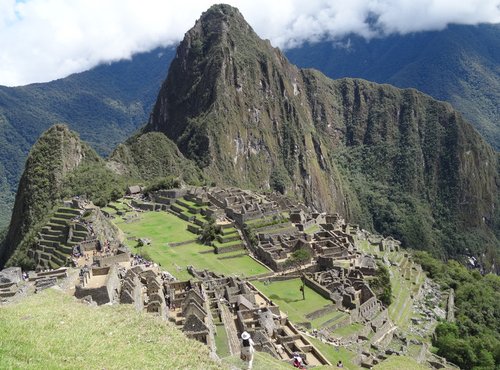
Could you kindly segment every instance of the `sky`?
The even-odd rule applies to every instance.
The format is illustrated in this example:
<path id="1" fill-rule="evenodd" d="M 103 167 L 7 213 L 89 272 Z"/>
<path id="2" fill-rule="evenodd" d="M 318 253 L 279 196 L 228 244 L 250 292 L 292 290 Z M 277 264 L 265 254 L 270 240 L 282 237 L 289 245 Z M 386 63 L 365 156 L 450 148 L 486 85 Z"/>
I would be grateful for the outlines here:
<path id="1" fill-rule="evenodd" d="M 36 82 L 45 82 L 89 69 L 99 64 L 129 58 L 135 53 L 147 51 L 159 46 L 174 45 L 180 41 L 187 30 L 192 27 L 203 11 L 215 2 L 206 0 L 186 0 L 182 1 L 154 0 L 0 0 L 0 85 L 15 86 Z M 287 49 L 299 46 L 303 43 L 329 39 L 335 40 L 354 33 L 369 39 L 395 33 L 403 34 L 428 30 L 441 30 L 451 23 L 474 25 L 480 23 L 500 23 L 500 0 L 262 0 L 226 0 L 228 4 L 238 7 L 246 19 L 261 37 L 271 40 L 272 45 Z"/>

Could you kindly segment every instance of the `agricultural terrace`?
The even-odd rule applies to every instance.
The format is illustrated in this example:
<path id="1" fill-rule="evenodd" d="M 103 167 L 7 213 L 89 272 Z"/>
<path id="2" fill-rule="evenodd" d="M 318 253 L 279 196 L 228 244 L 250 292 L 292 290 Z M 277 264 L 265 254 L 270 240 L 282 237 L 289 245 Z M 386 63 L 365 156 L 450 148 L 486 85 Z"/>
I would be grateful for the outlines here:
<path id="1" fill-rule="evenodd" d="M 296 278 L 291 280 L 268 282 L 257 281 L 253 282 L 254 286 L 280 307 L 281 311 L 287 314 L 290 320 L 295 323 L 299 323 L 310 322 L 313 328 L 320 329 L 328 322 L 328 325 L 332 325 L 335 321 L 344 319 L 347 314 L 339 311 L 335 311 L 311 321 L 306 316 L 324 307 L 333 304 L 330 300 L 326 299 L 305 285 L 305 300 L 302 299 L 302 294 L 299 289 L 302 285 L 301 279 Z"/>
<path id="2" fill-rule="evenodd" d="M 257 275 L 269 272 L 268 268 L 252 259 L 242 250 L 221 254 L 214 254 L 213 247 L 200 244 L 196 240 L 198 236 L 187 230 L 187 222 L 168 212 L 140 212 L 135 217 L 115 218 L 114 222 L 124 233 L 126 237 L 125 243 L 134 253 L 145 254 L 154 261 L 158 263 L 178 279 L 183 280 L 190 279 L 191 275 L 186 270 L 187 266 L 191 265 L 198 269 L 208 269 L 217 273 L 246 277 Z M 145 238 L 151 241 L 150 245 L 139 247 L 137 242 L 138 238 Z M 182 245 L 172 246 L 172 243 L 187 243 Z"/>
<path id="3" fill-rule="evenodd" d="M 413 301 L 425 279 L 425 274 L 419 270 L 413 268 L 414 264 L 409 258 L 405 256 L 405 252 L 392 252 L 386 251 L 380 252 L 378 247 L 370 245 L 368 241 L 364 240 L 359 243 L 360 249 L 367 253 L 376 255 L 382 258 L 384 257 L 392 263 L 388 268 L 390 272 L 391 278 L 393 300 L 389 308 L 389 315 L 392 321 L 399 327 L 406 328 L 411 320 Z"/>

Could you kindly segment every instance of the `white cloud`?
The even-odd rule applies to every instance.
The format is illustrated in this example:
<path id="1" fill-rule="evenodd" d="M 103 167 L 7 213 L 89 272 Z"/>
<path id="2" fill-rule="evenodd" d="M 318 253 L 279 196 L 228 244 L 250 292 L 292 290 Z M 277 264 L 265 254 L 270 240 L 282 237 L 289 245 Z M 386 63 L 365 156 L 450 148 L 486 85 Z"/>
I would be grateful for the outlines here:
<path id="1" fill-rule="evenodd" d="M 182 2 L 161 0 L 25 0 L 21 2 L 13 0 L 0 0 L 0 85 L 18 85 L 55 79 L 90 68 L 102 62 L 128 58 L 134 53 L 149 50 L 160 45 L 171 45 L 177 43 L 196 20 L 213 2 L 209 0 L 186 0 Z M 356 33 L 368 38 L 380 33 L 403 33 L 443 28 L 450 23 L 475 24 L 483 22 L 500 23 L 500 0 L 307 0 L 283 0 L 279 1 L 259 0 L 228 0 L 227 2 L 239 8 L 248 21 L 260 36 L 271 40 L 274 45 L 282 47 L 291 47 L 299 45 L 305 41 L 315 41 L 325 38 L 336 38 L 349 33 Z"/>

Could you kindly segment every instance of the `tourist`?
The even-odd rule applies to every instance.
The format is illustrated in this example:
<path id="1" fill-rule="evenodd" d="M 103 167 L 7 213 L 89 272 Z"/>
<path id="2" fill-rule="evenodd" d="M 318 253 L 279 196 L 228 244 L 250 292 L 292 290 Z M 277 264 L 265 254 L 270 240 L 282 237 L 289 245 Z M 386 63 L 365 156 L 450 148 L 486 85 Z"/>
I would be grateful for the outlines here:
<path id="1" fill-rule="evenodd" d="M 293 360 L 293 366 L 296 368 L 301 369 L 305 369 L 305 368 L 302 357 L 299 354 L 295 353 L 293 355 L 294 362 Z"/>
<path id="2" fill-rule="evenodd" d="M 254 346 L 255 344 L 251 338 L 250 334 L 248 332 L 244 331 L 241 335 L 242 342 L 241 353 L 241 359 L 248 362 L 248 369 L 252 369 L 253 363 L 254 353 L 255 351 Z"/>
<path id="3" fill-rule="evenodd" d="M 338 369 L 339 368 L 343 368 L 344 367 L 342 362 L 340 359 L 337 364 Z"/>

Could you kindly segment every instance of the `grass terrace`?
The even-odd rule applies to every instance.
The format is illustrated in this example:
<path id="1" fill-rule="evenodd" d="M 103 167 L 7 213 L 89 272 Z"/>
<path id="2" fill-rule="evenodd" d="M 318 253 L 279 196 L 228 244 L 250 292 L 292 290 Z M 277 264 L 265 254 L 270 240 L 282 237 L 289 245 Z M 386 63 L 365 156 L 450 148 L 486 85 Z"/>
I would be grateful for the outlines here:
<path id="1" fill-rule="evenodd" d="M 266 267 L 260 264 L 247 255 L 239 256 L 228 259 L 222 258 L 226 255 L 218 255 L 213 253 L 212 247 L 203 245 L 196 243 L 174 247 L 164 247 L 151 246 L 143 247 L 143 251 L 147 251 L 152 260 L 160 264 L 177 278 L 181 280 L 191 279 L 191 275 L 187 272 L 186 267 L 192 265 L 198 269 L 208 269 L 211 271 L 227 275 L 233 275 L 243 277 L 248 277 L 265 273 L 270 271 Z"/>
<path id="2" fill-rule="evenodd" d="M 320 230 L 320 226 L 316 224 L 313 224 L 304 230 L 305 233 L 308 234 L 313 234 L 319 231 Z"/>
<path id="3" fill-rule="evenodd" d="M 164 246 L 168 243 L 175 243 L 188 241 L 196 239 L 197 235 L 187 230 L 187 222 L 168 212 L 142 212 L 138 214 L 138 218 L 128 222 L 121 219 L 115 219 L 114 223 L 125 233 L 126 237 L 143 238 L 147 238 L 151 240 L 151 246 Z M 126 243 L 129 247 L 135 247 L 136 242 L 128 240 Z"/>
<path id="4" fill-rule="evenodd" d="M 297 323 L 311 321 L 306 318 L 307 314 L 317 310 L 326 305 L 331 304 L 331 301 L 326 299 L 305 285 L 305 300 L 302 299 L 302 294 L 299 289 L 302 284 L 301 280 L 297 278 L 289 280 L 272 282 L 268 285 L 260 281 L 253 282 L 254 286 L 280 307 L 281 311 L 285 312 L 293 323 Z M 326 321 L 327 319 L 323 317 L 312 322 L 313 327 L 319 324 L 322 320 Z"/>
<path id="5" fill-rule="evenodd" d="M 354 353 L 342 347 L 335 347 L 316 338 L 308 337 L 307 339 L 329 360 L 333 367 L 319 367 L 322 368 L 333 368 L 337 369 L 336 365 L 340 360 L 344 365 L 344 369 L 354 370 L 355 369 L 360 369 L 362 368 L 353 364 Z"/>
<path id="6" fill-rule="evenodd" d="M 408 370 L 427 370 L 427 367 L 416 362 L 416 360 L 410 357 L 406 356 L 390 356 L 388 359 L 373 367 L 374 370 L 403 370 L 401 369 Z"/>
<path id="7" fill-rule="evenodd" d="M 214 254 L 211 246 L 203 245 L 193 241 L 198 237 L 187 230 L 187 222 L 168 212 L 141 212 L 139 218 L 127 223 L 122 219 L 114 219 L 115 224 L 125 233 L 128 239 L 124 242 L 134 253 L 147 253 L 152 260 L 160 264 L 177 278 L 183 280 L 191 278 L 186 269 L 187 266 L 192 265 L 198 269 L 208 269 L 217 273 L 247 277 L 262 274 L 270 271 L 268 268 L 257 262 L 247 255 L 242 255 L 242 250 L 221 255 Z M 137 248 L 136 238 L 147 238 L 151 240 L 151 245 Z M 188 244 L 172 247 L 168 244 L 180 242 L 186 242 Z"/>

